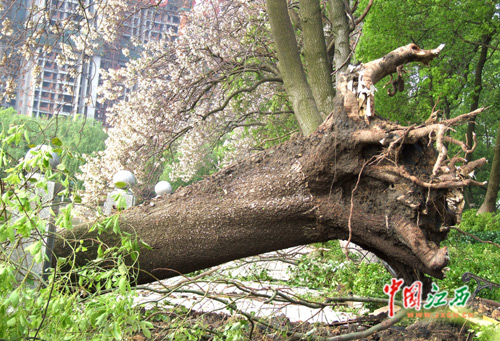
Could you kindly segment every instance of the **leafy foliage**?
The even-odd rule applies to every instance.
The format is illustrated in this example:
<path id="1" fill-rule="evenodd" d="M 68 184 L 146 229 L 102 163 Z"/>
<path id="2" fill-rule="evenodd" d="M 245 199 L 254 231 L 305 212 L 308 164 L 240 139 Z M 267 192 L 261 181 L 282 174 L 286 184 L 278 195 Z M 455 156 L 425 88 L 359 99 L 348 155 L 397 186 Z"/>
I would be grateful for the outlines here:
<path id="1" fill-rule="evenodd" d="M 481 243 L 470 237 L 462 234 L 456 231 L 451 231 L 449 239 L 446 242 L 449 248 L 450 258 L 450 270 L 444 280 L 439 281 L 441 287 L 451 290 L 455 289 L 463 285 L 460 277 L 466 272 L 471 272 L 479 276 L 496 283 L 500 283 L 500 264 L 497 259 L 500 251 L 495 245 Z M 481 239 L 491 241 L 498 244 L 500 240 L 500 215 L 497 214 L 485 213 L 478 215 L 476 210 L 469 210 L 464 213 L 460 228 L 465 231 Z M 496 289 L 492 290 L 484 289 L 478 296 L 500 301 L 500 290 Z M 473 284 L 470 288 L 471 292 L 476 289 Z M 473 280 L 471 284 L 476 283 Z"/>
<path id="2" fill-rule="evenodd" d="M 56 206 L 50 209 L 50 214 L 41 214 L 51 206 L 53 198 L 46 196 L 51 181 L 56 181 L 63 186 L 58 196 L 70 197 L 70 172 L 62 165 L 53 170 L 49 162 L 52 156 L 50 150 L 35 151 L 32 158 L 19 162 L 8 154 L 8 150 L 24 150 L 31 140 L 24 126 L 11 124 L 8 129 L 0 132 L 0 169 L 2 173 L 1 191 L 0 238 L 0 316 L 0 339 L 27 339 L 31 338 L 54 339 L 120 339 L 140 330 L 147 336 L 152 323 L 141 320 L 137 308 L 133 308 L 133 294 L 129 284 L 134 274 L 126 260 L 136 259 L 139 245 L 134 236 L 121 232 L 118 225 L 118 216 L 108 218 L 91 228 L 100 231 L 112 229 L 121 241 L 120 246 L 112 247 L 101 243 L 96 259 L 84 267 L 76 267 L 73 257 L 55 259 L 55 268 L 48 273 L 43 273 L 42 263 L 50 261 L 45 248 L 51 223 L 57 229 L 72 229 L 72 205 L 78 201 L 75 194 L 72 198 L 75 202 L 65 202 L 57 215 Z M 65 147 L 59 139 L 51 138 L 59 147 L 52 150 L 62 154 Z M 87 251 L 82 240 L 73 252 L 77 254 Z"/>
<path id="3" fill-rule="evenodd" d="M 382 289 L 385 284 L 390 282 L 391 276 L 381 263 L 368 263 L 364 261 L 356 260 L 356 255 L 350 255 L 351 260 L 346 260 L 346 256 L 337 241 L 330 241 L 321 246 L 328 248 L 315 255 L 303 256 L 295 270 L 293 270 L 291 281 L 294 284 L 304 286 L 311 288 L 327 288 L 327 292 L 336 296 L 349 295 L 353 295 L 367 297 L 376 297 L 387 298 Z M 373 304 L 366 305 L 372 309 Z"/>
<path id="4" fill-rule="evenodd" d="M 10 158 L 17 160 L 24 157 L 29 148 L 50 141 L 58 149 L 63 143 L 67 151 L 62 154 L 62 162 L 72 175 L 79 172 L 79 168 L 84 162 L 78 155 L 86 154 L 90 155 L 98 151 L 104 150 L 105 146 L 104 142 L 107 136 L 100 122 L 95 120 L 78 117 L 70 118 L 72 117 L 59 116 L 51 119 L 33 118 L 17 114 L 17 112 L 12 108 L 0 110 L 0 120 L 3 132 L 7 132 L 10 126 L 15 125 L 23 125 L 25 131 L 27 142 L 25 146 L 5 146 L 5 150 Z M 72 155 L 67 155 L 69 151 Z"/>

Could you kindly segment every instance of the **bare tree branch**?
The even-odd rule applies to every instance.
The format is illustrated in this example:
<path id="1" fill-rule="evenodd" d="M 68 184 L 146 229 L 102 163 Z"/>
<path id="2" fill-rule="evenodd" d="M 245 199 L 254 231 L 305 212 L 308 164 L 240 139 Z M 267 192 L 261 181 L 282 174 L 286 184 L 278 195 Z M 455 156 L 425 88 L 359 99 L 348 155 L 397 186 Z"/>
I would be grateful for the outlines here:
<path id="1" fill-rule="evenodd" d="M 356 18 L 355 23 L 357 25 L 359 25 L 363 20 L 366 16 L 370 10 L 372 6 L 374 1 L 372 0 L 370 0 L 362 14 L 361 13 L 360 17 Z"/>
<path id="2" fill-rule="evenodd" d="M 270 82 L 282 82 L 282 79 L 277 77 L 273 77 L 275 78 L 265 78 L 258 81 L 253 85 L 249 87 L 243 88 L 241 88 L 234 92 L 229 95 L 226 99 L 223 104 L 222 104 L 218 107 L 210 111 L 203 115 L 202 119 L 204 120 L 210 116 L 218 112 L 223 110 L 228 105 L 232 98 L 242 93 L 255 91 L 254 90 L 262 84 Z"/>

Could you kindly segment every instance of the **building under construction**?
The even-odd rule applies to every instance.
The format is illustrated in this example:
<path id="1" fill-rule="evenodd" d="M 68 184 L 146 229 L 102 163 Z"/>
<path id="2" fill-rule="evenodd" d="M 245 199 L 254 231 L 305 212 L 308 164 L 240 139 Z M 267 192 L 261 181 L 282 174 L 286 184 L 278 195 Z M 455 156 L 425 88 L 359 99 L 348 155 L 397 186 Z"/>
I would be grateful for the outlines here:
<path id="1" fill-rule="evenodd" d="M 90 55 L 80 52 L 74 53 L 73 65 L 66 65 L 57 61 L 64 53 L 57 42 L 63 39 L 71 42 L 71 32 L 64 33 L 64 37 L 51 35 L 41 38 L 43 45 L 51 44 L 52 48 L 48 51 L 41 46 L 33 54 L 32 60 L 25 61 L 22 57 L 14 61 L 18 69 L 16 98 L 2 102 L 3 106 L 13 106 L 20 114 L 36 117 L 51 117 L 55 115 L 82 115 L 105 122 L 105 110 L 111 103 L 97 103 L 97 88 L 101 84 L 100 70 L 116 69 L 124 66 L 129 57 L 124 55 L 122 51 L 126 48 L 133 52 L 129 56 L 134 56 L 136 47 L 130 42 L 134 40 L 141 43 L 162 39 L 175 39 L 183 22 L 183 13 L 193 7 L 193 0 L 152 0 L 148 1 L 129 1 L 130 5 L 118 30 L 115 41 L 100 43 L 97 51 Z M 77 7 L 84 3 L 88 11 L 92 12 L 95 0 L 20 0 L 15 9 L 3 13 L 2 17 L 12 17 L 20 23 L 24 20 L 33 8 L 37 9 L 36 15 L 41 15 L 42 11 L 50 16 L 50 27 L 57 27 L 58 23 L 70 20 L 78 22 L 84 18 L 78 14 Z M 7 43 L 4 47 L 0 46 L 0 53 L 10 48 Z M 94 21 L 88 23 L 98 25 L 99 13 Z"/>

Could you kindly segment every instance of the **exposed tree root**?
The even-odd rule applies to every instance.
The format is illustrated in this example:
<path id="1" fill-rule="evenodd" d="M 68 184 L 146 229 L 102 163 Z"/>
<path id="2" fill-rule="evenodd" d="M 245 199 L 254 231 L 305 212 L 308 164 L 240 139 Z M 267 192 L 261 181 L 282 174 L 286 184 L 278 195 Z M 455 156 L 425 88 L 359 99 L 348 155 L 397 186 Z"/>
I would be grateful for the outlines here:
<path id="1" fill-rule="evenodd" d="M 408 216 L 390 219 L 396 221 L 391 225 L 402 242 L 413 251 L 428 268 L 436 270 L 443 269 L 449 260 L 446 248 L 439 248 L 434 241 L 429 241 L 429 232 L 420 223 L 420 219 L 427 220 L 431 212 L 431 206 L 437 207 L 444 224 L 458 220 L 464 203 L 461 188 L 469 185 L 484 186 L 485 184 L 469 178 L 474 169 L 485 164 L 486 158 L 467 163 L 467 157 L 476 146 L 471 147 L 446 135 L 452 126 L 462 124 L 482 112 L 484 108 L 443 121 L 437 122 L 437 112 L 433 109 L 430 117 L 425 124 L 418 126 L 404 127 L 374 118 L 373 102 L 374 84 L 389 73 L 391 79 L 386 85 L 392 84 L 392 89 L 388 89 L 388 94 L 392 97 L 402 86 L 402 65 L 412 61 L 427 63 L 439 54 L 443 46 L 433 50 L 420 50 L 414 43 L 394 51 L 378 60 L 359 66 L 340 80 L 345 84 L 338 87 L 344 98 L 344 108 L 349 118 L 356 121 L 363 119 L 369 125 L 369 129 L 359 129 L 353 132 L 354 141 L 366 148 L 371 145 L 376 149 L 382 147 L 375 161 L 367 166 L 364 172 L 367 176 L 396 186 L 406 184 L 407 191 L 395 198 L 414 211 L 416 222 L 408 221 Z M 421 167 L 413 167 L 403 160 L 401 165 L 401 159 L 412 157 L 407 154 L 413 145 L 415 151 L 428 149 L 433 143 L 436 147 L 437 155 L 428 152 L 420 153 L 422 157 L 429 157 L 429 161 L 434 160 L 431 168 L 427 170 L 421 160 L 412 163 L 419 163 Z M 447 142 L 458 145 L 464 153 L 464 157 L 456 156 L 448 160 Z M 427 195 L 417 198 L 422 191 L 417 188 L 426 189 Z M 436 205 L 435 200 L 440 197 L 446 200 Z M 394 71 L 399 75 L 395 81 L 392 77 Z M 440 228 L 437 230 L 443 232 L 447 228 Z M 462 167 L 457 167 L 456 163 L 462 163 Z"/>

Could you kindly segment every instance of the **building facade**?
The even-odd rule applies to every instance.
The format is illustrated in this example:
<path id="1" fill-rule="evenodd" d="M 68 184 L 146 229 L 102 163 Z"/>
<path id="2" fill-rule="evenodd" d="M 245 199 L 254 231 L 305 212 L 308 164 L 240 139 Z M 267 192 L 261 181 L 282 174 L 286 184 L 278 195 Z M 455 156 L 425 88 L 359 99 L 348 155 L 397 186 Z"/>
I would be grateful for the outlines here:
<path id="1" fill-rule="evenodd" d="M 99 120 L 105 122 L 105 112 L 107 107 L 112 104 L 108 102 L 103 104 L 97 102 L 97 88 L 101 84 L 100 70 L 116 69 L 125 66 L 128 58 L 121 53 L 124 48 L 134 48 L 131 42 L 132 38 L 142 43 L 168 37 L 175 36 L 183 22 L 183 12 L 192 9 L 193 0 L 163 0 L 159 5 L 157 0 L 147 1 L 129 1 L 130 9 L 119 29 L 116 40 L 112 43 L 100 43 L 98 51 L 89 57 L 82 52 L 74 54 L 75 59 L 71 66 L 65 66 L 57 60 L 65 53 L 57 45 L 50 41 L 50 37 L 44 37 L 53 47 L 48 51 L 40 47 L 32 61 L 22 66 L 21 74 L 18 78 L 17 95 L 14 102 L 10 102 L 20 114 L 36 117 L 51 117 L 55 115 L 80 115 Z M 51 25 L 56 25 L 66 20 L 80 21 L 82 17 L 74 17 L 76 7 L 83 3 L 92 11 L 92 0 L 31 0 L 26 5 L 26 12 L 34 6 L 45 9 L 50 16 Z"/>

